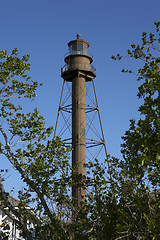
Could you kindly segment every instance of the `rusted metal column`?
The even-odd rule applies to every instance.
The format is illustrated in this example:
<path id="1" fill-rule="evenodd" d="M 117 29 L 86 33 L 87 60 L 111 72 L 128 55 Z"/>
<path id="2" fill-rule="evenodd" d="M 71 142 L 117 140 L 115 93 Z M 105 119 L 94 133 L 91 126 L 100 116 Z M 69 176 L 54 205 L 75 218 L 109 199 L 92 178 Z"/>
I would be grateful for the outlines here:
<path id="1" fill-rule="evenodd" d="M 78 76 L 80 77 L 75 77 L 72 81 L 72 149 L 73 147 L 72 154 L 72 158 L 73 176 L 73 180 L 77 180 L 75 179 L 74 178 L 74 171 L 82 176 L 83 179 L 86 175 L 86 167 L 84 166 L 86 162 L 86 110 L 85 112 L 86 104 L 86 93 L 85 79 L 86 78 Z M 83 201 L 84 201 L 86 192 L 85 187 L 79 187 L 76 185 L 74 185 L 72 191 L 73 201 L 75 201 L 76 205 L 80 206 Z M 80 182 L 83 183 L 83 180 L 80 179 Z M 81 176 L 78 177 L 81 178 Z"/>

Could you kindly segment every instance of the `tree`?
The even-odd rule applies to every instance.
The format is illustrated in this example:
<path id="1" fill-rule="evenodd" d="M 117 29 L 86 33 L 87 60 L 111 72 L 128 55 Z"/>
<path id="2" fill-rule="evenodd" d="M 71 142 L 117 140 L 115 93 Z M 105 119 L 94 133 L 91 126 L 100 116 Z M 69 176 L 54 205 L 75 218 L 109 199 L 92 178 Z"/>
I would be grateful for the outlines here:
<path id="1" fill-rule="evenodd" d="M 21 99 L 34 99 L 36 95 L 35 92 L 38 86 L 38 83 L 34 81 L 25 73 L 30 70 L 29 55 L 26 55 L 21 58 L 18 57 L 18 50 L 14 49 L 11 54 L 11 56 L 8 56 L 6 51 L 0 51 L 0 56 L 1 60 L 0 65 L 0 82 L 1 86 L 0 91 L 0 116 L 1 120 L 0 127 L 1 138 L 0 143 L 0 153 L 4 155 L 21 175 L 22 180 L 26 183 L 23 191 L 19 191 L 19 200 L 20 198 L 19 210 L 16 210 L 8 201 L 8 195 L 3 188 L 2 177 L 0 183 L 1 201 L 9 210 L 8 215 L 11 211 L 16 216 L 18 225 L 23 231 L 23 233 L 27 239 L 32 239 L 31 234 L 27 229 L 23 220 L 32 217 L 26 210 L 25 205 L 34 202 L 34 212 L 43 212 L 43 215 L 48 217 L 54 224 L 54 229 L 58 229 L 62 237 L 64 234 L 64 230 L 60 226 L 54 213 L 48 205 L 51 204 L 51 200 L 65 196 L 67 193 L 67 189 L 65 189 L 65 183 L 64 178 L 67 174 L 69 164 L 67 159 L 68 157 L 68 150 L 61 141 L 57 137 L 54 141 L 50 136 L 53 130 L 53 127 L 45 128 L 45 123 L 43 118 L 36 109 L 31 113 L 25 113 L 22 108 Z M 57 183 L 57 171 L 59 175 L 61 185 Z M 63 192 L 63 196 L 59 195 L 62 190 Z M 39 225 L 40 221 L 38 221 L 38 227 Z"/>
<path id="2" fill-rule="evenodd" d="M 126 216 L 125 218 L 126 223 L 125 232 L 127 239 L 159 239 L 160 235 L 160 179 L 160 59 L 159 55 L 160 49 L 160 22 L 155 22 L 156 32 L 155 34 L 152 33 L 148 34 L 144 32 L 142 34 L 142 43 L 139 45 L 131 44 L 131 49 L 127 51 L 128 57 L 137 60 L 142 68 L 139 68 L 137 73 L 135 73 L 131 70 L 122 70 L 122 72 L 134 74 L 136 75 L 138 81 L 142 82 L 138 89 L 137 97 L 143 99 L 143 104 L 139 107 L 139 111 L 142 117 L 136 122 L 134 119 L 130 120 L 130 128 L 126 132 L 124 137 L 122 137 L 123 141 L 122 148 L 123 160 L 116 162 L 120 172 L 118 180 L 119 182 L 117 187 L 119 198 L 119 202 L 125 206 L 128 213 L 128 221 Z M 118 54 L 116 57 L 112 56 L 113 59 L 117 60 L 121 60 L 123 57 Z"/>

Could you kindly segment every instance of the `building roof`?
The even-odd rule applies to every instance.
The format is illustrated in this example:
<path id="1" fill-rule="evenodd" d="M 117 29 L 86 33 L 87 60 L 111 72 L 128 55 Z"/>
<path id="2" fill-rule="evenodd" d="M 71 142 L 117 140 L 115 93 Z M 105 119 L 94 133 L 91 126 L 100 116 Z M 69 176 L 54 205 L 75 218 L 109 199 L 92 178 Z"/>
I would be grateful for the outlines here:
<path id="1" fill-rule="evenodd" d="M 17 207 L 19 203 L 19 200 L 18 200 L 11 196 L 8 196 L 8 200 L 12 206 Z"/>

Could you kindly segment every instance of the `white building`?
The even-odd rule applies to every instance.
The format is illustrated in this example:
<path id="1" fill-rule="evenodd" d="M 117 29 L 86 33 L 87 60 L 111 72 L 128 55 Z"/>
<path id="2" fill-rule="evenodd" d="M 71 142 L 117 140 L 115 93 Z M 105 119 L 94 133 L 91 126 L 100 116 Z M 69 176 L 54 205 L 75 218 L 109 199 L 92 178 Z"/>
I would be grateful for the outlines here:
<path id="1" fill-rule="evenodd" d="M 14 213 L 10 213 L 7 215 L 6 213 L 8 209 L 9 208 L 5 208 L 0 205 L 0 239 L 2 239 L 4 238 L 1 238 L 1 234 L 6 233 L 8 237 L 8 240 L 24 240 L 24 238 L 20 236 L 20 231 L 16 222 L 16 217 L 12 214 Z M 16 199 L 10 196 L 9 195 L 8 200 L 15 209 L 19 209 L 18 208 L 19 201 Z M 34 220 L 27 220 L 27 228 L 30 229 L 34 229 L 35 224 L 36 223 L 32 221 Z M 35 236 L 34 230 L 33 233 L 33 240 Z M 7 229 L 4 227 L 4 223 L 7 227 L 8 225 Z M 27 207 L 28 209 L 30 208 L 28 207 Z"/>

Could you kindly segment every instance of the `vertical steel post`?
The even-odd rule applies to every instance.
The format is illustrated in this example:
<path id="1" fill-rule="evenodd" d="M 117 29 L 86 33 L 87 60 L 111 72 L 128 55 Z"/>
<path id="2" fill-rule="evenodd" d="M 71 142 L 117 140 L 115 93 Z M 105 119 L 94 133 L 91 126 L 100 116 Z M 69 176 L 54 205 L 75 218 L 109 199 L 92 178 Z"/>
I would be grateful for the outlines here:
<path id="1" fill-rule="evenodd" d="M 84 166 L 86 162 L 86 113 L 85 109 L 86 103 L 86 97 L 85 93 L 86 89 L 85 82 L 85 78 L 80 76 L 76 76 L 72 81 L 72 149 L 73 147 L 72 153 L 72 157 L 73 175 L 74 175 L 74 172 L 80 174 L 84 177 L 86 176 L 86 167 Z M 85 188 L 74 185 L 72 191 L 73 200 L 79 205 L 80 205 L 83 200 L 84 200 L 86 192 Z M 73 180 L 77 180 L 74 177 L 74 176 L 73 177 Z M 75 200 L 77 199 L 78 201 Z"/>
<path id="2" fill-rule="evenodd" d="M 61 105 L 63 93 L 65 81 L 64 79 L 63 84 L 61 94 L 59 106 L 58 111 L 56 122 L 54 133 L 54 139 L 56 135 L 57 126 L 59 117 L 59 115 L 61 109 Z"/>

